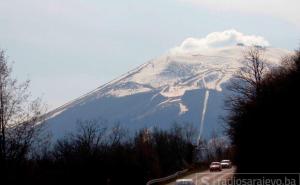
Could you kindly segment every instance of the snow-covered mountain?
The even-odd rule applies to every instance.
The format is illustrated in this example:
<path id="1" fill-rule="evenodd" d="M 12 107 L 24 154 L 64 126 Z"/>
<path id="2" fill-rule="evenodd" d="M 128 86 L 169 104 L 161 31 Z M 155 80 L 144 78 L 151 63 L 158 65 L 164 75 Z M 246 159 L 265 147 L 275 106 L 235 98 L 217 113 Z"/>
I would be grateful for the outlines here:
<path id="1" fill-rule="evenodd" d="M 239 67 L 243 65 L 242 58 L 247 47 L 241 44 L 227 46 L 206 48 L 189 52 L 180 52 L 175 48 L 159 58 L 150 61 L 144 64 L 114 80 L 75 100 L 60 107 L 49 113 L 47 121 L 48 128 L 52 131 L 55 138 L 63 136 L 67 132 L 73 131 L 78 120 L 90 120 L 95 119 L 106 120 L 111 124 L 118 122 L 125 127 L 133 130 L 141 128 L 157 126 L 161 128 L 168 128 L 175 121 L 183 124 L 187 122 L 193 123 L 195 127 L 204 137 L 208 137 L 213 130 L 219 132 L 223 129 L 220 117 L 226 113 L 224 110 L 224 100 L 228 93 L 226 86 L 229 80 Z M 267 47 L 265 50 L 265 56 L 268 60 L 269 65 L 279 65 L 279 60 L 289 52 L 286 50 Z"/>

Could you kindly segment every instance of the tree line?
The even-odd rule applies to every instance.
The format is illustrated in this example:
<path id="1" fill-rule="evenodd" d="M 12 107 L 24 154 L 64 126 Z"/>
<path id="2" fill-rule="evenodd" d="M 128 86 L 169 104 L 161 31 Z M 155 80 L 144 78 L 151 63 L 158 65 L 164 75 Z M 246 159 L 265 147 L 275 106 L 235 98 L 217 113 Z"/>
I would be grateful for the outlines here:
<path id="1" fill-rule="evenodd" d="M 227 100 L 227 107 L 230 113 L 226 119 L 227 125 L 227 135 L 231 138 L 232 144 L 235 150 L 235 160 L 237 167 L 237 172 L 246 173 L 291 173 L 300 171 L 299 162 L 299 128 L 300 120 L 299 115 L 300 111 L 299 107 L 300 103 L 300 51 L 298 50 L 291 55 L 283 58 L 280 67 L 267 67 L 263 49 L 253 48 L 245 54 L 243 61 L 246 65 L 236 74 L 229 87 L 235 93 Z"/>
<path id="2" fill-rule="evenodd" d="M 2 175 L 1 180 L 6 182 L 20 184 L 25 182 L 31 184 L 68 184 L 81 182 L 81 183 L 114 184 L 144 184 L 150 179 L 163 177 L 171 174 L 179 170 L 190 168 L 195 162 L 195 151 L 196 146 L 191 137 L 192 131 L 179 125 L 175 125 L 169 130 L 162 130 L 155 128 L 151 130 L 147 129 L 143 129 L 139 131 L 132 137 L 126 136 L 126 130 L 118 126 L 108 129 L 101 124 L 95 121 L 86 121 L 78 123 L 78 131 L 68 135 L 63 138 L 58 140 L 51 149 L 48 145 L 43 146 L 37 151 L 31 151 L 31 156 L 23 159 L 22 161 L 16 159 L 10 160 L 7 157 L 5 171 Z"/>

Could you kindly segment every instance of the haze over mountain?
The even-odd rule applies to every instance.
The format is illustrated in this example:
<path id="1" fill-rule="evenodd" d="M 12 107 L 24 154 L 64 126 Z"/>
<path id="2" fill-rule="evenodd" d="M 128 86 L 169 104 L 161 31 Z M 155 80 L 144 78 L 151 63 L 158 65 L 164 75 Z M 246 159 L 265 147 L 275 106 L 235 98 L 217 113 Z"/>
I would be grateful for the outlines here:
<path id="1" fill-rule="evenodd" d="M 233 74 L 243 65 L 242 56 L 249 46 L 259 46 L 264 48 L 268 67 L 278 66 L 281 58 L 289 53 L 287 50 L 269 47 L 269 42 L 259 36 L 249 35 L 245 35 L 235 30 L 226 30 L 226 31 L 213 33 L 204 38 L 188 38 L 179 46 L 172 49 L 168 52 L 160 57 L 145 63 L 138 67 L 85 95 L 50 112 L 46 123 L 48 128 L 53 134 L 55 138 L 61 137 L 66 133 L 74 130 L 78 120 L 106 120 L 109 126 L 119 123 L 126 128 L 133 131 L 140 128 L 150 128 L 156 126 L 162 128 L 169 128 L 172 123 L 177 122 L 181 124 L 188 122 L 193 124 L 201 136 L 208 138 L 213 130 L 221 133 L 222 129 L 222 122 L 220 117 L 226 114 L 224 107 L 224 101 L 229 92 L 226 87 Z"/>

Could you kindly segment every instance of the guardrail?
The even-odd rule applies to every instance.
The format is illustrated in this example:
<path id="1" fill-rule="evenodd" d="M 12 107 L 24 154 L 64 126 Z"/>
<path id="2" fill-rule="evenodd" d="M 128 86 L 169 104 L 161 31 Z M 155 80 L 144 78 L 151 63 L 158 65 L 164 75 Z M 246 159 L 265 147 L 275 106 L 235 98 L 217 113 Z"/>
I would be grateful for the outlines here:
<path id="1" fill-rule="evenodd" d="M 151 185 L 153 184 L 162 182 L 167 181 L 173 178 L 175 178 L 182 174 L 187 172 L 188 170 L 189 169 L 184 169 L 186 170 L 179 171 L 169 176 L 157 179 L 154 179 L 147 182 L 146 185 Z"/>

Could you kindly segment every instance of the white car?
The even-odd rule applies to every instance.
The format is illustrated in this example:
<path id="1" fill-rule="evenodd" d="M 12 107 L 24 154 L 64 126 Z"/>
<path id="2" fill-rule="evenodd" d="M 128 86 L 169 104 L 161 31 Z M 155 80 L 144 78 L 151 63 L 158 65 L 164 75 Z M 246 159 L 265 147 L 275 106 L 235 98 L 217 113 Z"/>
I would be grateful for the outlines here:
<path id="1" fill-rule="evenodd" d="M 220 162 L 212 162 L 209 168 L 210 170 L 210 172 L 217 171 L 222 171 L 222 167 Z"/>
<path id="2" fill-rule="evenodd" d="M 222 160 L 221 163 L 222 168 L 231 168 L 232 166 L 232 164 L 230 160 Z"/>
<path id="3" fill-rule="evenodd" d="M 179 179 L 178 181 L 177 179 L 175 185 L 195 185 L 194 181 L 191 179 Z"/>

